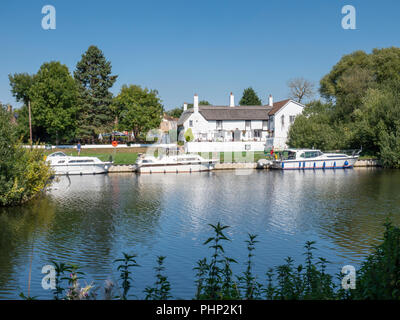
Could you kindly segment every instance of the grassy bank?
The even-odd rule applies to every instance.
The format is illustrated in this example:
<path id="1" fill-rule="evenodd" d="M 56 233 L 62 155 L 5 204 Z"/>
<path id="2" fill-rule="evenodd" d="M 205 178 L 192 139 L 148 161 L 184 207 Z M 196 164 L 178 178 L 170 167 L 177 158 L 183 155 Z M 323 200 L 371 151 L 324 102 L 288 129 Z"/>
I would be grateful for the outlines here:
<path id="1" fill-rule="evenodd" d="M 97 157 L 103 161 L 109 161 L 111 155 L 114 161 L 114 164 L 121 165 L 125 164 L 126 165 L 130 165 L 134 164 L 136 160 L 139 153 L 145 153 L 147 148 L 125 148 L 117 149 L 112 148 L 108 149 L 82 149 L 80 155 L 81 156 L 86 156 Z M 53 150 L 47 150 L 46 153 L 47 155 L 54 152 L 60 151 L 70 156 L 77 156 L 78 154 L 76 149 L 57 149 Z"/>
<path id="2" fill-rule="evenodd" d="M 136 160 L 139 153 L 146 153 L 147 148 L 122 148 L 118 149 L 110 148 L 105 149 L 82 149 L 80 155 L 83 156 L 88 156 L 97 157 L 103 161 L 109 161 L 111 155 L 114 161 L 114 164 L 121 165 L 129 165 L 134 164 Z M 260 151 L 261 152 L 236 152 L 200 153 L 198 154 L 204 157 L 215 158 L 219 158 L 221 163 L 224 162 L 242 163 L 243 162 L 256 162 L 260 159 L 265 157 L 264 152 Z M 76 149 L 55 149 L 53 150 L 46 150 L 46 155 L 50 155 L 48 154 L 59 151 L 63 152 L 68 155 L 77 156 L 78 154 Z"/>

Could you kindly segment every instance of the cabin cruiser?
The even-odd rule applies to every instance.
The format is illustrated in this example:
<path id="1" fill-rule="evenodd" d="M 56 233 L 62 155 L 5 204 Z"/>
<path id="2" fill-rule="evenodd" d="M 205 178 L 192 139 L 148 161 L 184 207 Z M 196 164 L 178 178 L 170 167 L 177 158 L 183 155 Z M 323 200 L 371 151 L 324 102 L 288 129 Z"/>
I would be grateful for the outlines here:
<path id="1" fill-rule="evenodd" d="M 165 154 L 158 157 L 150 155 L 140 155 L 137 160 L 133 168 L 136 172 L 141 173 L 176 173 L 191 172 L 210 171 L 214 169 L 217 162 L 219 162 L 219 159 L 205 159 L 199 155 L 195 154 L 179 154 L 173 155 Z"/>
<path id="2" fill-rule="evenodd" d="M 103 162 L 95 157 L 68 156 L 62 152 L 56 152 L 49 155 L 46 159 L 54 171 L 56 175 L 73 175 L 94 174 L 98 174 L 107 173 L 109 169 L 113 162 Z"/>
<path id="3" fill-rule="evenodd" d="M 360 150 L 357 152 L 353 151 L 352 155 L 348 155 L 339 153 L 323 153 L 319 150 L 309 149 L 288 149 L 279 153 L 281 157 L 276 157 L 276 159 L 272 161 L 272 168 L 286 170 L 321 169 L 339 169 L 352 168 L 359 157 Z"/>

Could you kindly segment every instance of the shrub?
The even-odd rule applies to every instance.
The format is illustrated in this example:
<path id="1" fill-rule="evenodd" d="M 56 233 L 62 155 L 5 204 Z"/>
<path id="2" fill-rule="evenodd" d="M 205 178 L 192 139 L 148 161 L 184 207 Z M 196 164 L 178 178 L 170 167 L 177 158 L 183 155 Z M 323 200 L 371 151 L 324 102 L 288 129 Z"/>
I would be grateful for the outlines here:
<path id="1" fill-rule="evenodd" d="M 24 148 L 17 136 L 16 131 L 16 127 L 11 123 L 9 114 L 2 108 L 0 108 L 0 206 L 9 206 L 21 204 L 31 199 L 45 189 L 50 179 L 52 173 L 48 164 L 46 163 L 43 151 L 36 148 L 32 149 Z"/>
<path id="2" fill-rule="evenodd" d="M 191 128 L 189 128 L 185 133 L 184 137 L 185 137 L 186 142 L 189 142 L 194 140 L 194 136 Z"/>

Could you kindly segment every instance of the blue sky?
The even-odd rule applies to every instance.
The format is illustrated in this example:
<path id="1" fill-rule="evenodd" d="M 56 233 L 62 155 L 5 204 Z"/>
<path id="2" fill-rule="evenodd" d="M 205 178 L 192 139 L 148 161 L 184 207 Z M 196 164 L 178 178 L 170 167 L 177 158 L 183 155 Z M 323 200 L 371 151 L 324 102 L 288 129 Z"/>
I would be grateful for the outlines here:
<path id="1" fill-rule="evenodd" d="M 194 92 L 198 93 L 200 100 L 205 99 L 214 104 L 228 104 L 229 92 L 233 92 L 238 103 L 244 88 L 252 86 L 266 104 L 268 94 L 273 94 L 276 101 L 288 97 L 287 81 L 291 78 L 301 76 L 317 83 L 343 55 L 356 50 L 370 51 L 374 48 L 399 46 L 400 17 L 400 0 L 371 1 L 367 0 L 286 0 L 240 1 L 212 0 L 192 1 L 188 0 L 152 1 L 49 0 L 43 1 L 1 0 L 0 5 L 0 101 L 18 106 L 10 92 L 8 74 L 24 72 L 35 73 L 43 62 L 57 60 L 67 65 L 72 73 L 83 52 L 91 45 L 97 45 L 112 63 L 113 73 L 120 76 L 111 91 L 116 95 L 123 84 L 136 84 L 158 90 L 166 110 L 180 105 L 185 101 L 192 102 Z M 345 30 L 341 28 L 342 7 L 349 4 L 357 9 L 357 30 Z M 49 4 L 56 8 L 56 30 L 42 30 L 42 7 Z"/>

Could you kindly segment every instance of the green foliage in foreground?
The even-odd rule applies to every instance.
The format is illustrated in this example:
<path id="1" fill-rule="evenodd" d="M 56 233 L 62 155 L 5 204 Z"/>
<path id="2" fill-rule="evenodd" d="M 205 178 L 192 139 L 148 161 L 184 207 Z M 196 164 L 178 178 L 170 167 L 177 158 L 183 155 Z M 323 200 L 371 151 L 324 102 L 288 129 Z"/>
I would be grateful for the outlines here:
<path id="1" fill-rule="evenodd" d="M 305 243 L 304 264 L 294 265 L 293 258 L 287 257 L 284 264 L 266 270 L 266 280 L 259 279 L 254 273 L 254 258 L 258 236 L 249 234 L 246 242 L 248 257 L 244 264 L 246 269 L 240 274 L 234 276 L 231 266 L 238 263 L 226 254 L 223 244 L 231 241 L 224 232 L 230 227 L 219 224 L 210 226 L 214 234 L 203 243 L 210 248 L 211 257 L 199 260 L 195 268 L 196 274 L 196 291 L 193 299 L 202 300 L 221 300 L 234 299 L 253 300 L 257 299 L 278 300 L 327 300 L 350 299 L 360 300 L 371 299 L 400 300 L 400 229 L 387 222 L 382 244 L 375 247 L 375 251 L 362 263 L 361 267 L 357 272 L 355 289 L 343 289 L 341 285 L 343 276 L 339 273 L 334 277 L 326 272 L 328 261 L 321 257 L 315 258 L 315 242 L 309 242 Z M 77 266 L 53 262 L 56 272 L 56 288 L 53 292 L 55 299 L 72 300 L 96 299 L 98 295 L 98 288 L 92 283 L 81 288 L 79 281 L 83 275 Z M 133 287 L 133 268 L 141 267 L 136 263 L 136 256 L 124 253 L 122 259 L 115 260 L 120 276 L 119 287 L 107 280 L 104 289 L 104 299 L 125 299 L 136 296 L 128 294 Z M 164 261 L 165 257 L 159 256 L 155 269 L 155 283 L 144 290 L 145 300 L 166 300 L 171 298 L 171 285 L 165 273 Z M 24 299 L 33 299 L 21 293 L 20 297 Z"/>
<path id="2" fill-rule="evenodd" d="M 51 171 L 44 159 L 43 151 L 36 149 L 31 150 L 23 147 L 18 138 L 15 125 L 11 123 L 9 114 L 2 108 L 0 108 L 0 206 L 7 206 L 18 205 L 29 200 L 41 192 L 46 186 L 51 176 Z"/>

